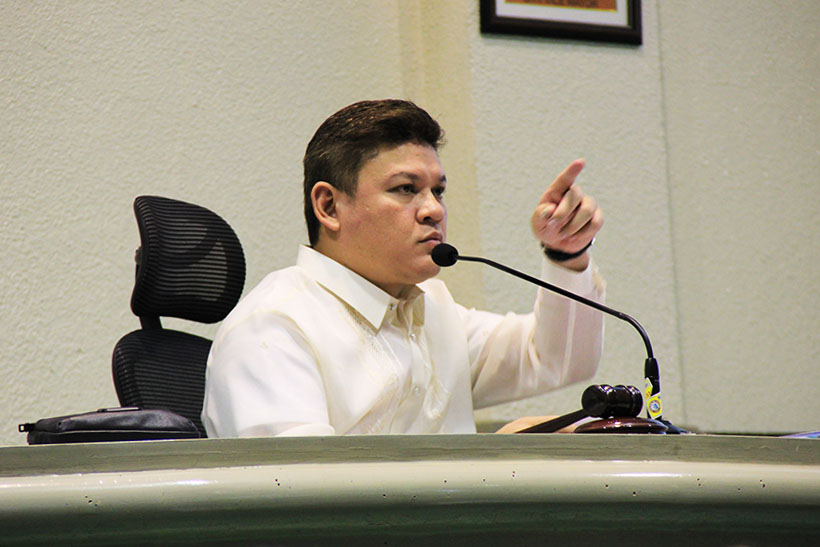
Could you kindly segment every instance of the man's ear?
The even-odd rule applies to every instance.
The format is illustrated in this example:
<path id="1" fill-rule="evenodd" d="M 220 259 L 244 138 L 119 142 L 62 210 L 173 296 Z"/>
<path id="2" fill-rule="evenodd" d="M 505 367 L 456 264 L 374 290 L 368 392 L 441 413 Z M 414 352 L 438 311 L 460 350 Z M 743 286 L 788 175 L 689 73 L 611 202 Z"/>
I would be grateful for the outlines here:
<path id="1" fill-rule="evenodd" d="M 339 190 L 327 182 L 323 181 L 316 182 L 311 191 L 311 200 L 314 213 L 320 224 L 332 233 L 338 232 L 340 225 L 337 214 L 337 197 Z"/>

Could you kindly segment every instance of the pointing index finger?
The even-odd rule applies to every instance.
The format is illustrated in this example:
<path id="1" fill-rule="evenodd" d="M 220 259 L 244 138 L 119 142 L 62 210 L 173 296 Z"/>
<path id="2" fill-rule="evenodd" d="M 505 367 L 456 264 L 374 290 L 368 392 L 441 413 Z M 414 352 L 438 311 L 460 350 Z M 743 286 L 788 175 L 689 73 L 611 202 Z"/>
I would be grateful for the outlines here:
<path id="1" fill-rule="evenodd" d="M 548 199 L 551 198 L 559 198 L 565 194 L 574 183 L 575 179 L 584 167 L 585 163 L 585 159 L 579 158 L 572 162 L 551 184 L 546 191 L 544 197 Z"/>

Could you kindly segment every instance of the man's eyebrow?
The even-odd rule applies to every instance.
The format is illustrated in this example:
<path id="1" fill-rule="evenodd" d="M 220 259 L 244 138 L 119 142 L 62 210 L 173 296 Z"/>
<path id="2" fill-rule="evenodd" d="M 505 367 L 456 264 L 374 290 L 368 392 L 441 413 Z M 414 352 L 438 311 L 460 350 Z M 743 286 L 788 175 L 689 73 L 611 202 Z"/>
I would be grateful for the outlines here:
<path id="1" fill-rule="evenodd" d="M 388 180 L 391 180 L 395 178 L 407 178 L 414 182 L 419 181 L 422 177 L 415 173 L 404 171 L 400 171 L 393 174 L 388 177 Z M 440 183 L 446 183 L 447 181 L 446 175 L 442 174 L 439 180 Z"/>

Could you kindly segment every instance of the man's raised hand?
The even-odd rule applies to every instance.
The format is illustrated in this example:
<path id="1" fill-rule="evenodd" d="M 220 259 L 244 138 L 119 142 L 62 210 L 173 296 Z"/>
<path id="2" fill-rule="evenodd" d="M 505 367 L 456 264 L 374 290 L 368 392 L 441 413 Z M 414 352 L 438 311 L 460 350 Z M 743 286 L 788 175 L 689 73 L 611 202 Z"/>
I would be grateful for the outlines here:
<path id="1" fill-rule="evenodd" d="M 531 218 L 531 226 L 534 234 L 546 248 L 565 253 L 575 253 L 587 247 L 603 225 L 603 213 L 592 196 L 585 195 L 575 181 L 585 164 L 584 159 L 577 159 L 570 164 L 550 185 L 543 194 Z M 588 263 L 589 257 L 585 254 L 562 264 L 573 269 L 584 269 Z"/>

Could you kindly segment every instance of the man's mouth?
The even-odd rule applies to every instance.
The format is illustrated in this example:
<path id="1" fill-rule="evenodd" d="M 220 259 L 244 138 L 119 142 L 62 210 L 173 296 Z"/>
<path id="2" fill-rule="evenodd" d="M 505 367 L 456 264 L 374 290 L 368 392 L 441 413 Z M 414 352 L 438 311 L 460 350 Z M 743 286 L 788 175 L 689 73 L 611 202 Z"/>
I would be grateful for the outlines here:
<path id="1" fill-rule="evenodd" d="M 421 243 L 433 242 L 437 243 L 441 243 L 443 240 L 443 235 L 440 233 L 435 233 L 429 235 L 421 240 Z"/>

